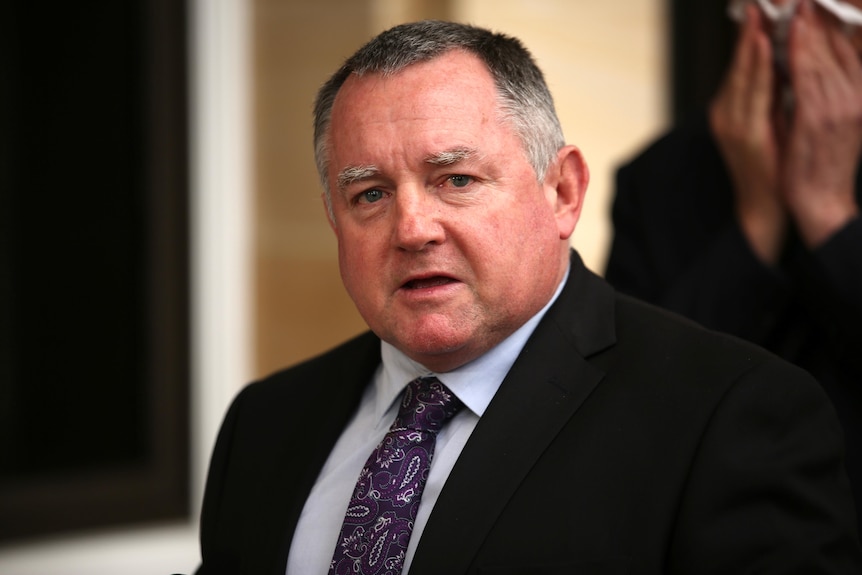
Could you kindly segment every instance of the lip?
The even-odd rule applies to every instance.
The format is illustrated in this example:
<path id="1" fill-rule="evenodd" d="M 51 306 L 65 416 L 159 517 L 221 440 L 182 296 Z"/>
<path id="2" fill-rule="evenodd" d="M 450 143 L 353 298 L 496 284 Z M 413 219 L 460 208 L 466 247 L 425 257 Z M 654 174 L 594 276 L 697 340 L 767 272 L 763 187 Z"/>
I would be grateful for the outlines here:
<path id="1" fill-rule="evenodd" d="M 449 274 L 438 272 L 430 272 L 419 274 L 411 275 L 402 282 L 399 287 L 399 291 L 409 293 L 427 293 L 451 287 L 457 284 L 461 283 L 458 279 Z"/>

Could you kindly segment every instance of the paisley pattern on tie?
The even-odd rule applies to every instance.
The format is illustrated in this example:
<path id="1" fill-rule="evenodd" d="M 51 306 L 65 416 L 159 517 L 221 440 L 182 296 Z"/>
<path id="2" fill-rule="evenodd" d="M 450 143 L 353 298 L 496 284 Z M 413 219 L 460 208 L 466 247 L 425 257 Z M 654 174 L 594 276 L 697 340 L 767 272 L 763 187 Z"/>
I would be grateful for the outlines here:
<path id="1" fill-rule="evenodd" d="M 406 388 L 399 412 L 388 433 L 372 453 L 361 472 L 348 507 L 330 568 L 329 575 L 399 575 L 402 571 L 405 554 L 429 470 L 437 434 L 442 427 L 463 405 L 437 378 L 421 378 L 410 382 Z"/>

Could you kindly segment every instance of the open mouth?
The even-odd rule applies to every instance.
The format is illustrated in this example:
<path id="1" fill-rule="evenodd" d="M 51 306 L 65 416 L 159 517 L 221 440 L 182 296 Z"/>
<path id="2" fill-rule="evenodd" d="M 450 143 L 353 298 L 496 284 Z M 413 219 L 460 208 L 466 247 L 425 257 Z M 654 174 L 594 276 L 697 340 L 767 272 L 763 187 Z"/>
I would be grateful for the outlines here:
<path id="1" fill-rule="evenodd" d="M 403 285 L 403 289 L 413 290 L 433 288 L 456 282 L 455 280 L 449 277 L 441 276 L 433 276 L 426 278 L 419 278 L 408 281 Z"/>

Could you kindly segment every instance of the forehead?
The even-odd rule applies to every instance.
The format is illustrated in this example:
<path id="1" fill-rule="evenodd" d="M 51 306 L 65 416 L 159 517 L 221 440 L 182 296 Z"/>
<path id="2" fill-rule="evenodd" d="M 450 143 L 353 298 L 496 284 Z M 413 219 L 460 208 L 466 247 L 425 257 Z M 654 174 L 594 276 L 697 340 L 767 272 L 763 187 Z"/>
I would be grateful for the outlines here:
<path id="1" fill-rule="evenodd" d="M 452 138 L 481 139 L 482 135 L 501 129 L 499 100 L 493 78 L 484 63 L 475 55 L 459 50 L 453 50 L 431 60 L 411 65 L 394 74 L 370 74 L 350 76 L 340 89 L 333 105 L 329 134 L 333 161 L 338 162 L 340 153 L 348 150 L 354 152 L 362 150 L 393 151 L 418 140 L 450 147 Z"/>
<path id="2" fill-rule="evenodd" d="M 423 105 L 434 105 L 435 101 L 445 101 L 447 97 L 457 93 L 466 105 L 496 103 L 496 94 L 494 82 L 489 70 L 477 56 L 461 50 L 451 50 L 430 60 L 409 65 L 394 73 L 372 73 L 361 75 L 352 74 L 341 87 L 333 105 L 333 116 L 337 116 L 339 111 L 352 110 L 350 106 L 360 102 L 365 106 L 370 105 L 376 110 L 381 105 L 393 111 L 405 107 L 417 108 Z"/>

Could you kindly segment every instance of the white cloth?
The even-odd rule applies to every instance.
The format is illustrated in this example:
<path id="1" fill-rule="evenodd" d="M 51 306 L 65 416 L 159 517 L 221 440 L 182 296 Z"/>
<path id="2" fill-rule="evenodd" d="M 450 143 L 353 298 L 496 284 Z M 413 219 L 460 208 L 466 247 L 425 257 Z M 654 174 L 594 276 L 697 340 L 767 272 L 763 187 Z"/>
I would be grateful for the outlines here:
<path id="1" fill-rule="evenodd" d="M 776 5 L 770 0 L 733 0 L 729 3 L 728 10 L 730 17 L 736 21 L 741 21 L 744 17 L 744 6 L 749 3 L 756 2 L 766 16 L 771 20 L 779 24 L 789 22 L 795 12 L 800 0 L 789 0 L 781 5 Z M 862 11 L 852 4 L 838 0 L 813 0 L 825 10 L 847 25 L 858 26 L 862 25 Z"/>

